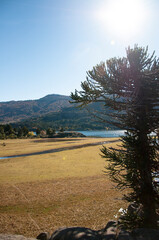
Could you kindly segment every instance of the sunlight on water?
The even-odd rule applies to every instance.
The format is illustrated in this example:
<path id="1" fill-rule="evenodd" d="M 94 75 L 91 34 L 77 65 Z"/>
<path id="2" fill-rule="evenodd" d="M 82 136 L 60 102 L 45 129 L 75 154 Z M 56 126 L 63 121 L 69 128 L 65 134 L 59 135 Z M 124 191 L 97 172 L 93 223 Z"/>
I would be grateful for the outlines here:
<path id="1" fill-rule="evenodd" d="M 101 131 L 94 130 L 96 131 L 77 131 L 83 134 L 88 137 L 101 137 L 106 138 L 104 137 L 109 138 L 114 138 L 119 137 L 124 135 L 125 130 L 107 130 L 109 131 L 103 130 L 99 130 Z"/>

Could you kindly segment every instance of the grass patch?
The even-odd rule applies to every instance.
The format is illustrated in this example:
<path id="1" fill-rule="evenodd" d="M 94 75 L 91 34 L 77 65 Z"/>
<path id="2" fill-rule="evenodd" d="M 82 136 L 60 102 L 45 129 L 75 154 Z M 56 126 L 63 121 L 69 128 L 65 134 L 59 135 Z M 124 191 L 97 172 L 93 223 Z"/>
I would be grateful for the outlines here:
<path id="1" fill-rule="evenodd" d="M 2 185 L 1 192 L 0 228 L 0 232 L 5 232 L 6 227 L 7 225 L 7 232 L 17 233 L 16 232 L 18 228 L 20 233 L 21 234 L 34 237 L 42 231 L 53 231 L 60 227 L 67 226 L 83 226 L 98 229 L 104 227 L 108 220 L 113 219 L 119 208 L 124 207 L 123 202 L 120 200 L 121 196 L 121 192 L 117 192 L 112 186 L 112 184 L 105 176 L 95 176 L 91 177 L 62 179 L 41 182 L 23 183 L 15 184 L 20 191 L 17 191 L 12 185 Z M 20 192 L 25 193 L 25 199 Z M 40 231 L 37 227 L 36 223 L 40 227 Z"/>
<path id="2" fill-rule="evenodd" d="M 103 174 L 105 164 L 104 160 L 100 157 L 100 150 L 101 146 L 91 146 L 93 147 L 88 147 L 80 149 L 68 150 L 62 152 L 54 153 L 44 154 L 33 156 L 13 158 L 8 159 L 0 160 L 0 183 L 14 183 L 23 182 L 42 181 L 60 178 L 79 177 L 83 177 L 90 176 L 99 175 Z M 115 147 L 116 143 L 111 143 L 106 145 Z M 64 143 L 60 142 L 62 148 Z M 77 142 L 71 144 L 76 146 Z M 90 139 L 90 141 L 94 141 L 94 139 Z"/>
<path id="3" fill-rule="evenodd" d="M 59 148 L 60 147 L 75 146 L 81 144 L 93 143 L 107 140 L 108 142 L 109 140 L 111 141 L 113 139 L 106 138 L 78 138 L 72 139 L 74 138 L 66 139 L 50 139 L 45 138 L 47 139 L 12 139 L 0 140 L 0 157 L 3 157 L 7 156 L 24 154 L 31 153 Z M 114 141 L 116 139 L 114 138 L 113 138 Z M 4 144 L 5 142 L 5 146 Z"/>
<path id="4" fill-rule="evenodd" d="M 112 184 L 108 178 L 103 172 L 106 163 L 99 154 L 101 146 L 92 146 L 89 147 L 49 154 L 10 159 L 0 160 L 0 232 L 5 233 L 22 234 L 26 236 L 36 237 L 42 231 L 48 231 L 52 232 L 60 227 L 67 226 L 82 226 L 89 227 L 93 229 L 99 229 L 105 226 L 108 220 L 113 219 L 119 208 L 124 207 L 124 203 L 120 200 L 122 193 L 113 188 Z M 27 151 L 31 151 L 32 140 L 7 140 L 8 152 L 14 155 L 16 151 L 23 153 Z M 41 145 L 45 150 L 53 144 L 59 147 L 66 146 L 66 144 L 75 145 L 82 141 L 91 142 L 99 141 L 99 139 L 86 139 L 67 142 L 62 141 L 58 142 L 36 142 L 34 151 L 39 151 Z M 106 146 L 116 147 L 116 143 L 111 143 Z M 21 145 L 26 144 L 24 149 Z M 18 144 L 21 149 L 18 151 Z"/>

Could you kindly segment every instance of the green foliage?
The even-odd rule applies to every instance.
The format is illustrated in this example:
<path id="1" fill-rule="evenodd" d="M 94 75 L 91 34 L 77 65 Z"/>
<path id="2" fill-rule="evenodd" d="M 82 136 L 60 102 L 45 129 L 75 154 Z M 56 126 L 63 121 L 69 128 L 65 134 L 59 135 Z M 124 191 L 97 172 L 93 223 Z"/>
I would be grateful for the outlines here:
<path id="1" fill-rule="evenodd" d="M 23 136 L 27 136 L 29 132 L 28 128 L 25 126 L 22 127 Z"/>
<path id="2" fill-rule="evenodd" d="M 106 166 L 106 171 L 117 185 L 119 189 L 129 188 L 130 192 L 123 198 L 131 203 L 132 201 L 143 206 L 143 214 L 140 220 L 134 215 L 129 216 L 129 214 L 125 215 L 128 227 L 157 227 L 157 216 L 156 209 L 159 202 L 159 195 L 158 190 L 159 184 L 154 177 L 159 171 L 159 163 L 158 152 L 159 148 L 158 141 L 158 137 L 151 136 L 151 133 L 156 131 L 159 126 L 159 61 L 152 53 L 151 57 L 148 53 L 148 48 L 142 48 L 135 45 L 133 49 L 129 47 L 126 52 L 128 56 L 121 58 L 114 58 L 109 60 L 94 67 L 92 71 L 88 71 L 86 81 L 81 84 L 82 90 L 71 94 L 74 103 L 78 103 L 81 107 L 93 102 L 102 102 L 105 107 L 106 111 L 96 114 L 99 119 L 103 119 L 104 122 L 109 123 L 118 127 L 126 130 L 126 135 L 122 139 L 122 150 L 102 148 L 102 156 L 110 162 L 107 168 Z M 108 108 L 114 111 L 107 111 Z"/>
<path id="3" fill-rule="evenodd" d="M 0 139 L 4 139 L 5 137 L 5 133 L 4 128 L 1 124 L 0 127 Z"/>
<path id="4" fill-rule="evenodd" d="M 52 137 L 55 133 L 56 131 L 52 128 L 48 128 L 46 132 L 46 134 L 50 137 Z"/>
<path id="5" fill-rule="evenodd" d="M 64 132 L 64 128 L 62 127 L 60 127 L 59 132 L 62 133 Z"/>
<path id="6" fill-rule="evenodd" d="M 7 124 L 5 125 L 0 125 L 0 139 L 10 138 L 13 139 L 18 137 L 19 138 L 23 137 L 27 137 L 29 132 L 28 128 L 25 126 L 17 128 L 13 128 L 11 124 Z"/>
<path id="7" fill-rule="evenodd" d="M 36 128 L 36 134 L 39 135 L 40 133 L 40 129 L 38 128 Z"/>
<path id="8" fill-rule="evenodd" d="M 114 126 L 113 128 L 110 124 L 106 124 L 102 122 L 100 124 L 98 119 L 98 122 L 97 119 L 91 117 L 89 112 L 85 109 L 80 110 L 75 107 L 70 107 L 68 108 L 64 108 L 60 111 L 47 114 L 40 117 L 35 118 L 37 117 L 12 125 L 16 126 L 20 125 L 21 126 L 26 126 L 30 129 L 36 128 L 43 129 L 49 129 L 47 128 L 57 129 L 57 130 L 61 127 L 68 130 L 72 131 L 89 130 L 102 130 L 108 127 L 112 129 L 116 128 Z M 89 110 L 91 111 L 95 111 L 100 108 L 102 112 L 102 110 L 100 104 L 95 104 L 90 107 L 94 110 Z"/>

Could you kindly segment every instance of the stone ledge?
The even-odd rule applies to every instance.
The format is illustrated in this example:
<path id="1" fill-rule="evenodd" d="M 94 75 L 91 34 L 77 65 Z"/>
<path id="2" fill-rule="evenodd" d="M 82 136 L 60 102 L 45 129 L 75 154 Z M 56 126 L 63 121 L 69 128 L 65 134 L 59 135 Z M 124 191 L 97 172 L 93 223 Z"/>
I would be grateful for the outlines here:
<path id="1" fill-rule="evenodd" d="M 112 220 L 110 223 L 109 221 L 106 227 L 108 227 L 107 228 L 100 230 L 97 231 L 85 228 L 76 227 L 59 229 L 54 232 L 51 236 L 47 233 L 41 233 L 38 237 L 38 239 L 43 240 L 159 240 L 159 230 L 151 229 L 134 229 L 131 233 L 126 231 L 120 231 L 117 235 L 115 231 L 115 227 Z M 0 234 L 0 240 L 38 240 L 34 238 L 28 238 L 21 235 L 4 234 Z"/>

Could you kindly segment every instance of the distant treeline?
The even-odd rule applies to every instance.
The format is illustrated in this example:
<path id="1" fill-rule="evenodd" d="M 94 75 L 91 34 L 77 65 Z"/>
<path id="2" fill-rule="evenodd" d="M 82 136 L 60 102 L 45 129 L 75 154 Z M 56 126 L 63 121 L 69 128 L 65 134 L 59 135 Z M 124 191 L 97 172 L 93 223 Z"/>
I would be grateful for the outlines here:
<path id="1" fill-rule="evenodd" d="M 27 128 L 30 129 L 37 129 L 35 128 L 44 129 L 48 129 L 49 127 L 54 129 L 58 129 L 62 126 L 65 130 L 74 131 L 95 130 L 102 130 L 106 128 L 112 129 L 116 129 L 116 128 L 107 123 L 101 121 L 93 116 L 85 109 L 79 109 L 72 107 L 69 108 L 64 108 L 60 111 L 59 112 L 55 112 L 43 115 L 39 117 L 32 118 L 16 123 L 13 124 L 13 126 L 19 126 L 17 125 L 29 127 Z M 99 109 L 98 105 L 96 108 L 100 110 L 101 111 L 103 111 Z M 96 110 L 95 107 L 94 107 L 95 111 Z"/>
<path id="2" fill-rule="evenodd" d="M 7 139 L 24 138 L 41 137 L 54 137 L 57 132 L 61 133 L 64 132 L 64 128 L 62 127 L 61 127 L 57 130 L 56 130 L 52 128 L 42 129 L 38 128 L 30 130 L 25 126 L 14 127 L 10 124 L 8 124 L 2 125 L 1 123 L 0 128 L 0 139 Z"/>
<path id="3" fill-rule="evenodd" d="M 20 136 L 24 137 L 28 135 L 21 134 L 22 128 L 25 127 L 29 129 L 29 131 L 36 131 L 36 129 L 45 130 L 49 128 L 56 129 L 57 132 L 61 127 L 68 131 L 74 131 L 95 130 L 112 129 L 116 129 L 108 123 L 111 120 L 107 113 L 111 114 L 112 110 L 108 108 L 104 108 L 100 103 L 93 103 L 88 105 L 86 110 L 85 108 L 80 109 L 69 102 L 71 100 L 69 96 L 55 95 L 53 94 L 37 100 L 21 101 L 13 101 L 4 103 L 0 103 L 0 124 L 11 124 L 13 131 L 10 135 L 13 137 L 17 136 L 18 137 Z M 99 113 L 105 114 L 107 121 L 103 122 L 98 118 L 94 117 L 99 115 Z M 1 136 L 4 136 L 3 129 Z M 8 133 L 5 135 L 8 136 Z"/>
<path id="4" fill-rule="evenodd" d="M 11 138 L 20 138 L 29 136 L 29 131 L 27 127 L 25 126 L 21 127 L 13 128 L 11 124 L 8 124 L 4 125 L 0 125 L 0 139 Z"/>

